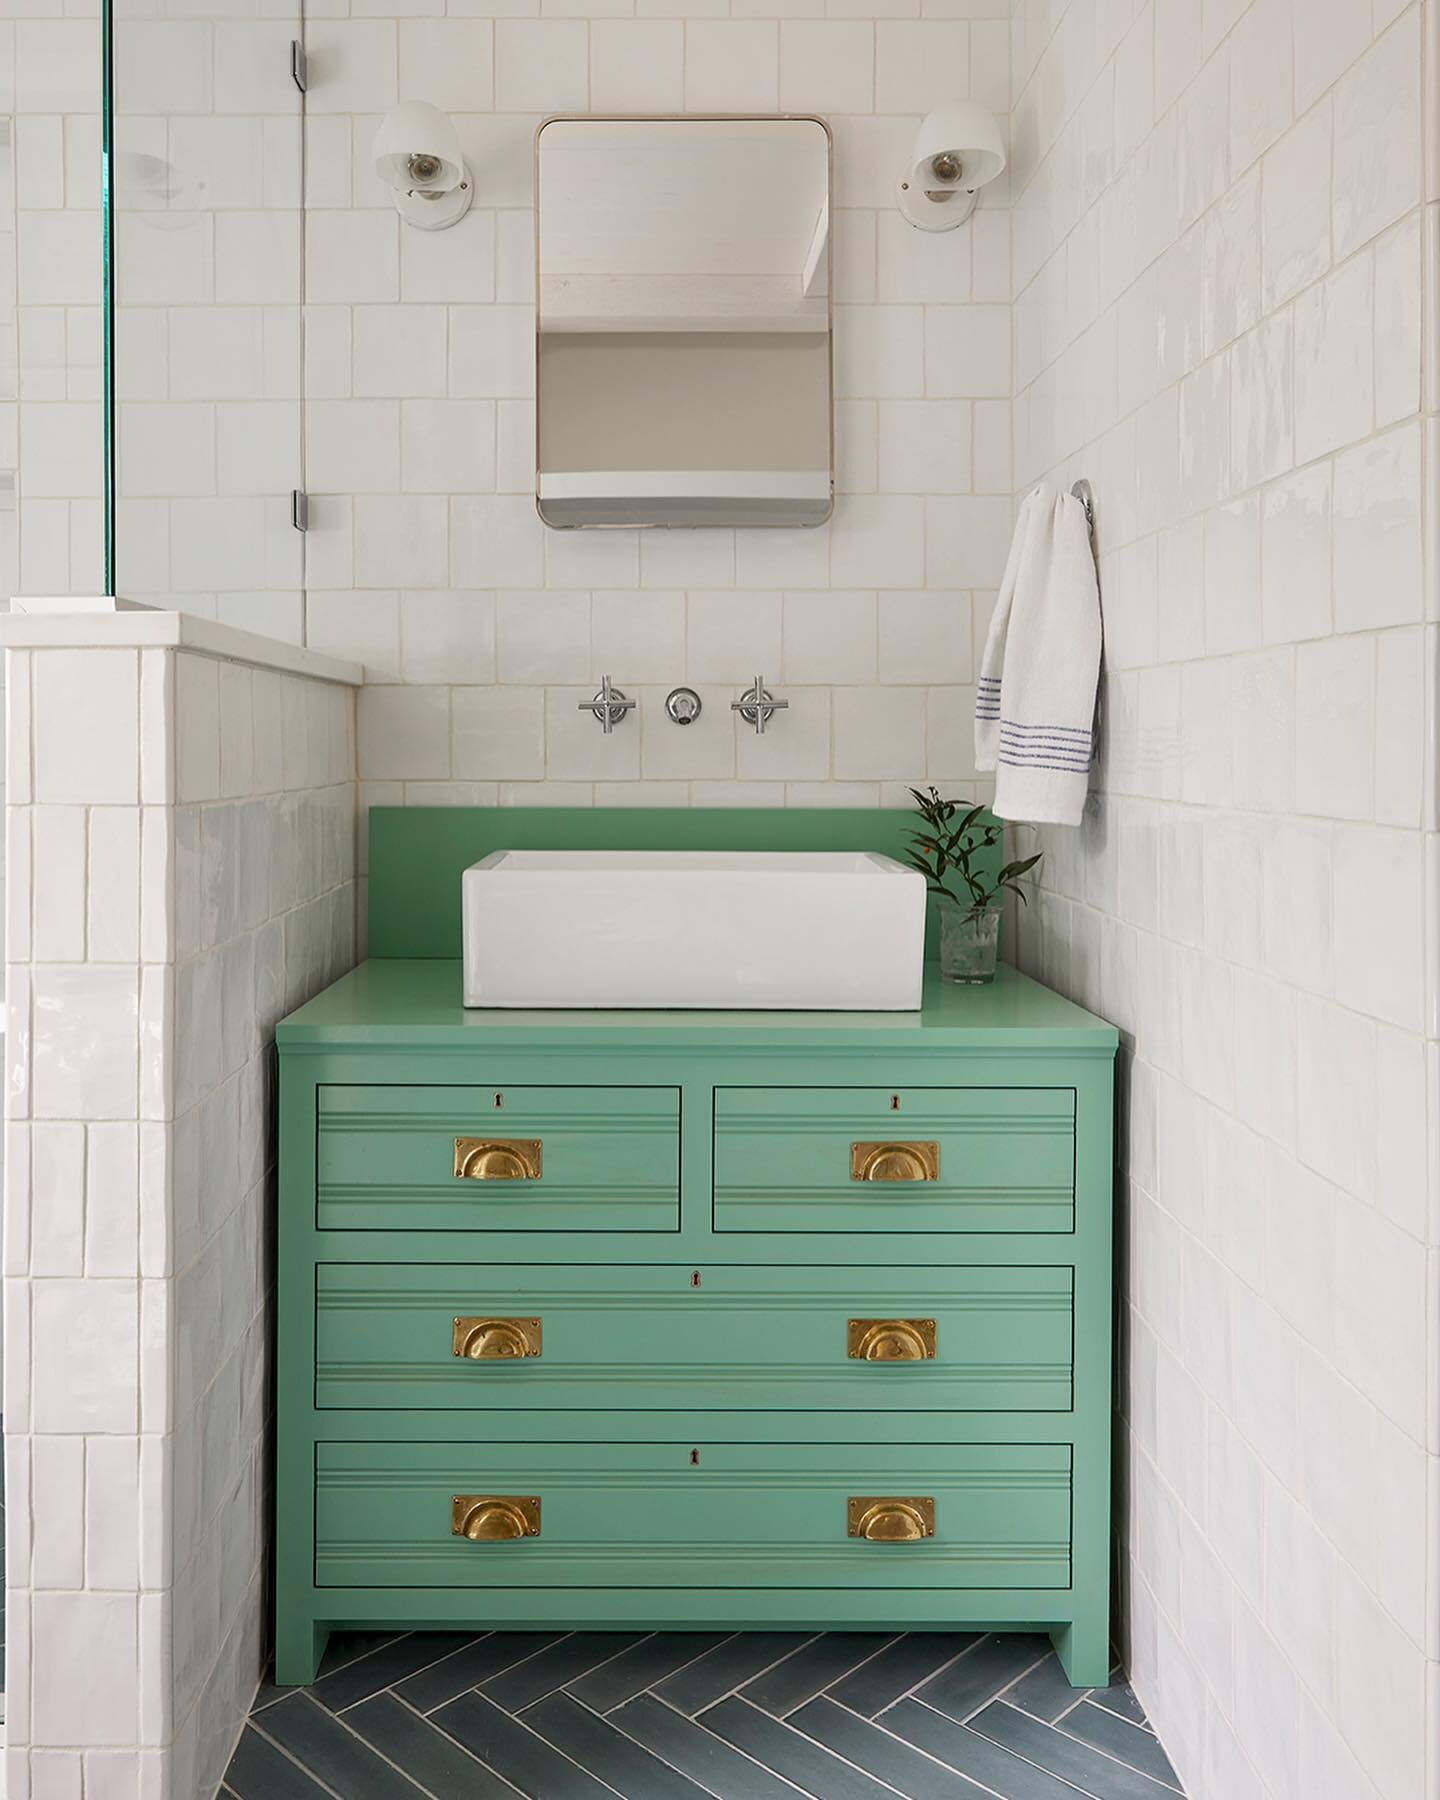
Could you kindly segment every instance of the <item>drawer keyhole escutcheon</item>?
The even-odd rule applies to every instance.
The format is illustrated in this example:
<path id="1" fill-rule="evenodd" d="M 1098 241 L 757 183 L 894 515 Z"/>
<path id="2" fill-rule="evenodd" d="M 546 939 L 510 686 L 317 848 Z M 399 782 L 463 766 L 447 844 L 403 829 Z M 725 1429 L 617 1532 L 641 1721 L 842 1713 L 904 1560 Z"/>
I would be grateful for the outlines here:
<path id="1" fill-rule="evenodd" d="M 473 1542 L 506 1541 L 539 1536 L 541 1529 L 541 1499 L 536 1496 L 458 1495 L 452 1498 L 451 1532 L 453 1536 L 465 1538 Z"/>
<path id="2" fill-rule="evenodd" d="M 935 1502 L 931 1497 L 888 1497 L 860 1496 L 848 1500 L 848 1535 L 876 1542 L 894 1543 L 915 1541 L 935 1536 Z"/>
<path id="3" fill-rule="evenodd" d="M 939 1177 L 939 1144 L 933 1141 L 883 1142 L 864 1141 L 851 1143 L 851 1180 L 874 1182 L 916 1182 L 937 1181 Z"/>
<path id="4" fill-rule="evenodd" d="M 849 1358 L 879 1362 L 913 1362 L 933 1359 L 937 1352 L 937 1328 L 935 1319 L 880 1319 L 850 1318 L 847 1329 L 847 1354 Z"/>
<path id="5" fill-rule="evenodd" d="M 542 1351 L 542 1321 L 539 1317 L 525 1318 L 476 1317 L 458 1316 L 453 1319 L 452 1355 L 457 1358 L 473 1360 L 519 1359 L 540 1356 Z"/>
<path id="6" fill-rule="evenodd" d="M 454 1177 L 458 1179 L 481 1180 L 539 1180 L 542 1169 L 542 1140 L 457 1137 L 454 1142 Z"/>

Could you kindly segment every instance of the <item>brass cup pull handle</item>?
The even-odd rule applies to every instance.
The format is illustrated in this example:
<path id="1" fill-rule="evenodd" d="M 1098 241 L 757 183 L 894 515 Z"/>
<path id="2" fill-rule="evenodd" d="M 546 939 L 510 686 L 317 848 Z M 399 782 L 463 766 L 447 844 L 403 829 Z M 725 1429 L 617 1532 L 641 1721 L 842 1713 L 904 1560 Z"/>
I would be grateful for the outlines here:
<path id="1" fill-rule="evenodd" d="M 541 1502 L 538 1496 L 457 1495 L 452 1498 L 451 1534 L 475 1542 L 509 1541 L 527 1537 L 539 1537 L 541 1529 Z"/>
<path id="2" fill-rule="evenodd" d="M 887 1142 L 866 1141 L 851 1143 L 851 1180 L 874 1182 L 934 1182 L 939 1178 L 939 1144 L 933 1141 Z"/>
<path id="3" fill-rule="evenodd" d="M 848 1500 L 848 1535 L 874 1542 L 893 1543 L 918 1541 L 935 1535 L 935 1503 L 932 1497 L 888 1497 L 860 1496 Z"/>
<path id="4" fill-rule="evenodd" d="M 479 1180 L 539 1180 L 542 1172 L 542 1140 L 457 1137 L 454 1141 L 454 1177 L 458 1179 Z"/>
<path id="5" fill-rule="evenodd" d="M 457 1317 L 453 1319 L 452 1340 L 452 1355 L 457 1358 L 476 1360 L 516 1359 L 541 1356 L 542 1347 L 542 1320 L 538 1318 Z"/>
<path id="6" fill-rule="evenodd" d="M 937 1352 L 937 1329 L 935 1319 L 853 1319 L 848 1320 L 847 1353 L 850 1359 L 884 1362 L 910 1362 L 933 1359 Z"/>

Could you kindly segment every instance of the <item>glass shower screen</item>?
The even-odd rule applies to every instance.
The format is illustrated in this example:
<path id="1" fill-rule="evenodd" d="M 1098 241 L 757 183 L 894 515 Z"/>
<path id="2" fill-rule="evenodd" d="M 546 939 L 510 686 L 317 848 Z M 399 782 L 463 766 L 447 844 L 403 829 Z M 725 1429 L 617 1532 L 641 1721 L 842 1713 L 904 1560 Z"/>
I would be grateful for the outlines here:
<path id="1" fill-rule="evenodd" d="M 299 4 L 261 18 L 252 0 L 219 0 L 201 10 L 183 0 L 108 0 L 106 15 L 105 347 L 107 572 L 110 592 L 289 637 L 300 634 L 303 538 L 292 522 L 292 496 L 302 480 L 302 95 L 292 72 L 292 44 L 302 36 Z"/>

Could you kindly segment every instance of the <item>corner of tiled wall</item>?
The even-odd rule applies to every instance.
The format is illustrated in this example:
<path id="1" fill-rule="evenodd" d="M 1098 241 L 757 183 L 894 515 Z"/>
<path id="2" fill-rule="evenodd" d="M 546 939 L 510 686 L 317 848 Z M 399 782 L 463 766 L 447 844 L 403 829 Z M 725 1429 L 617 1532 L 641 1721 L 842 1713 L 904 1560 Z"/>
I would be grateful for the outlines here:
<path id="1" fill-rule="evenodd" d="M 1014 16 L 1016 483 L 1086 475 L 1095 486 L 1107 642 L 1102 766 L 1083 830 L 1045 832 L 1041 890 L 1021 930 L 1024 965 L 1115 1019 L 1123 1031 L 1120 1196 L 1125 1219 L 1120 1544 L 1126 1651 L 1138 1690 L 1191 1792 L 1220 1795 L 1342 1792 L 1409 1800 L 1440 1782 L 1433 1745 L 1437 1347 L 1427 1299 L 1434 1277 L 1434 881 L 1425 877 L 1436 608 L 1422 516 L 1435 479 L 1433 403 L 1422 400 L 1422 329 L 1435 335 L 1434 224 L 1422 219 L 1422 8 L 1399 0 L 1177 0 L 1103 8 L 1082 0 L 1019 0 Z"/>
<path id="2" fill-rule="evenodd" d="M 8 970 L 5 1382 L 8 1619 L 7 1776 L 11 1795 L 87 1791 L 212 1794 L 263 1666 L 269 1473 L 267 1444 L 274 1021 L 354 961 L 354 702 L 350 688 L 179 650 L 48 649 L 10 652 Z"/>

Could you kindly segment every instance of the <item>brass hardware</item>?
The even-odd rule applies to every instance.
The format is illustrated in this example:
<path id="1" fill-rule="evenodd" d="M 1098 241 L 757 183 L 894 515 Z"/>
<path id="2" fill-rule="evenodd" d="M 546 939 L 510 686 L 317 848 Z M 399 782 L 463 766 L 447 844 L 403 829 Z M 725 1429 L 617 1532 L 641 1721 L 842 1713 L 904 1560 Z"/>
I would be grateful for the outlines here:
<path id="1" fill-rule="evenodd" d="M 851 1180 L 884 1182 L 937 1181 L 939 1176 L 939 1146 L 937 1142 L 854 1142 L 851 1147 Z"/>
<path id="2" fill-rule="evenodd" d="M 878 1542 L 909 1542 L 935 1536 L 935 1502 L 931 1497 L 865 1497 L 850 1497 L 848 1504 L 848 1535 Z"/>
<path id="3" fill-rule="evenodd" d="M 876 1319 L 852 1318 L 848 1321 L 847 1356 L 852 1359 L 887 1362 L 909 1362 L 932 1359 L 936 1356 L 937 1332 L 935 1319 Z"/>
<path id="4" fill-rule="evenodd" d="M 541 1535 L 541 1499 L 536 1496 L 457 1495 L 452 1498 L 452 1535 L 478 1542 L 512 1540 Z"/>
<path id="5" fill-rule="evenodd" d="M 539 1180 L 542 1167 L 542 1140 L 456 1137 L 454 1148 L 454 1175 L 456 1179 L 489 1180 Z"/>
<path id="6" fill-rule="evenodd" d="M 452 1353 L 454 1357 L 481 1360 L 539 1357 L 542 1351 L 542 1320 L 538 1318 L 458 1317 L 453 1319 Z"/>

